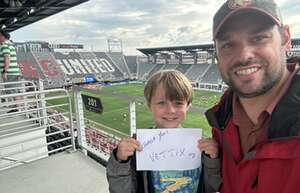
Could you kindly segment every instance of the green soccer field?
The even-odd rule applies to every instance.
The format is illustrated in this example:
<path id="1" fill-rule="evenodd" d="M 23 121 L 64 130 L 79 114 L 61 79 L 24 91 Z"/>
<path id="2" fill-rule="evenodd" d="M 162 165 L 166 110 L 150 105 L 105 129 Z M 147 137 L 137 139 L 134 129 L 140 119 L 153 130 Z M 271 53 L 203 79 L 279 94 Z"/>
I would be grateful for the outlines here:
<path id="1" fill-rule="evenodd" d="M 103 114 L 98 114 L 93 112 L 87 111 L 84 107 L 84 115 L 87 120 L 85 124 L 91 124 L 92 126 L 121 137 L 130 133 L 129 126 L 129 102 L 125 100 L 117 98 L 113 96 L 107 96 L 99 94 L 95 94 L 86 89 L 81 92 L 84 94 L 95 97 L 100 98 L 103 106 Z M 194 112 L 189 112 L 186 119 L 183 124 L 183 127 L 188 128 L 203 128 L 204 136 L 210 136 L 210 127 L 207 122 L 205 116 L 200 113 Z M 113 94 L 119 93 L 124 94 L 131 96 L 143 96 L 143 92 L 144 84 L 126 84 L 124 85 L 103 86 L 101 89 L 108 91 Z M 205 108 L 211 106 L 216 103 L 221 95 L 220 93 L 209 92 L 205 91 L 195 91 L 194 96 L 193 102 L 193 106 Z M 153 126 L 152 116 L 147 107 L 145 103 L 137 102 L 136 105 L 137 128 L 148 128 Z M 53 100 L 51 103 L 57 103 L 58 101 Z M 118 132 L 125 133 L 123 135 Z"/>

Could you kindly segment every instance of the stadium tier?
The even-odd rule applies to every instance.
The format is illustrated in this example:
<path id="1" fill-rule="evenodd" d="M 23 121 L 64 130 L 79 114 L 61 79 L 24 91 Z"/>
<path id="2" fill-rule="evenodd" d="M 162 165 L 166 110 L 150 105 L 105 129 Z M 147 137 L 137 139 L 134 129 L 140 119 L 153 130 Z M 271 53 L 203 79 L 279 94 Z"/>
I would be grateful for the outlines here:
<path id="1" fill-rule="evenodd" d="M 116 80 L 121 80 L 125 79 L 123 77 L 125 72 L 122 71 L 121 66 L 120 68 L 118 62 L 114 61 L 109 57 L 108 56 L 105 52 L 94 52 L 93 54 L 98 58 L 99 58 L 108 65 L 110 66 L 112 71 L 107 71 L 110 73 L 105 75 L 104 79 L 113 81 Z"/>
<path id="2" fill-rule="evenodd" d="M 185 74 L 187 71 L 192 65 L 188 64 L 181 64 L 183 65 L 178 65 L 176 68 L 176 70 L 178 70 L 183 73 Z"/>
<path id="3" fill-rule="evenodd" d="M 145 75 L 147 76 L 143 78 L 146 80 L 147 80 L 156 72 L 162 69 L 163 69 L 164 65 L 162 64 L 157 64 L 153 67 L 155 68 L 150 69 L 152 70 L 150 71 Z"/>
<path id="4" fill-rule="evenodd" d="M 219 83 L 221 81 L 221 77 L 217 68 L 217 65 L 209 64 L 211 65 L 208 65 L 207 69 L 201 78 L 201 82 L 205 83 L 209 83 L 214 84 Z"/>
<path id="5" fill-rule="evenodd" d="M 207 69 L 209 66 L 209 64 L 195 64 L 197 65 L 192 65 L 192 67 L 188 69 L 188 71 L 186 73 L 187 77 L 189 77 L 189 78 L 192 82 L 196 82 L 199 78 L 203 76 L 203 75 L 207 70 Z"/>
<path id="6" fill-rule="evenodd" d="M 126 64 L 127 64 L 130 71 L 130 75 L 134 77 L 138 76 L 137 75 L 137 56 L 125 56 Z"/>
<path id="7" fill-rule="evenodd" d="M 20 67 L 22 73 L 24 77 L 25 78 L 30 80 L 31 79 L 36 79 L 45 78 L 40 76 L 42 73 L 38 71 L 39 69 L 40 71 L 39 66 L 37 62 L 34 58 L 32 54 L 33 53 L 27 52 L 17 52 L 18 58 L 18 63 Z"/>
<path id="8" fill-rule="evenodd" d="M 68 52 L 64 52 L 54 51 L 53 48 L 42 46 L 49 43 L 41 42 L 28 42 L 24 43 L 16 43 L 18 51 L 18 62 L 21 68 L 22 73 L 27 80 L 43 80 L 46 88 L 51 88 L 60 87 L 74 83 L 82 83 L 86 82 L 86 77 L 91 76 L 98 81 L 118 81 L 137 80 L 142 82 L 146 81 L 156 72 L 163 69 L 176 69 L 184 73 L 196 87 L 200 88 L 204 85 L 217 85 L 224 84 L 217 69 L 216 62 L 214 55 L 215 53 L 212 44 L 189 46 L 137 49 L 146 55 L 140 56 L 126 56 L 121 52 L 86 52 L 73 50 Z M 299 49 L 294 45 L 293 50 L 289 51 L 289 55 L 294 55 L 299 53 Z M 296 45 L 295 41 L 291 41 Z"/>
<path id="9" fill-rule="evenodd" d="M 138 80 L 144 81 L 147 79 L 144 79 L 144 76 L 147 76 L 148 72 L 155 67 L 156 64 L 151 64 L 139 63 L 137 66 L 137 68 Z"/>
<path id="10" fill-rule="evenodd" d="M 162 68 L 165 69 L 176 69 L 177 65 L 180 65 L 178 64 L 167 64 Z"/>
<path id="11" fill-rule="evenodd" d="M 24 77 L 29 80 L 34 79 L 41 79 L 45 80 L 46 86 L 51 88 L 56 87 L 61 87 L 73 83 L 78 83 L 83 82 L 86 75 L 93 74 L 98 81 L 120 81 L 130 79 L 136 79 L 142 81 L 147 81 L 148 78 L 156 72 L 163 69 L 176 69 L 186 74 L 189 79 L 193 82 L 196 82 L 200 80 L 205 83 L 205 81 L 212 84 L 217 82 L 220 78 L 215 65 L 206 63 L 202 64 L 154 64 L 139 62 L 139 58 L 135 56 L 125 56 L 121 53 L 89 52 L 70 52 L 66 53 L 45 51 L 41 52 L 33 52 L 35 51 L 26 52 L 18 51 L 18 62 L 22 70 Z"/>
<path id="12" fill-rule="evenodd" d="M 105 131 L 100 131 L 100 130 L 87 127 L 85 129 L 85 135 L 87 143 L 94 148 L 100 150 L 108 156 L 110 155 L 113 149 L 117 147 L 117 143 L 118 144 L 120 139 L 119 139 L 112 135 L 104 132 Z"/>
<path id="13" fill-rule="evenodd" d="M 147 81 L 149 77 L 159 70 L 166 69 L 177 69 L 186 74 L 189 79 L 193 82 L 199 81 L 203 82 L 207 81 L 212 84 L 214 80 L 219 80 L 218 73 L 216 72 L 212 74 L 211 69 L 216 70 L 216 68 L 212 68 L 210 64 L 206 63 L 193 62 L 193 57 L 189 54 L 185 58 L 182 54 L 171 57 L 164 53 L 153 60 L 149 60 L 148 56 L 126 56 L 121 52 L 86 52 L 73 50 L 68 52 L 55 51 L 49 47 L 45 47 L 45 42 L 26 42 L 24 43 L 16 43 L 17 47 L 18 62 L 20 66 L 25 79 L 30 80 L 42 80 L 46 88 L 56 88 L 75 83 L 85 83 L 85 76 L 92 76 L 98 81 L 117 81 L 130 80 Z M 211 74 L 205 76 L 206 71 Z M 214 74 L 218 77 L 210 77 Z M 179 59 L 179 55 L 184 58 Z"/>
<path id="14" fill-rule="evenodd" d="M 126 64 L 126 60 L 125 62 L 124 55 L 122 53 L 118 52 L 110 52 L 112 53 L 108 52 L 110 53 L 106 53 L 109 58 L 110 58 L 113 63 L 115 63 L 115 66 L 119 67 L 119 68 L 122 73 L 124 78 L 126 78 L 126 79 L 130 77 L 130 72 L 128 66 Z"/>

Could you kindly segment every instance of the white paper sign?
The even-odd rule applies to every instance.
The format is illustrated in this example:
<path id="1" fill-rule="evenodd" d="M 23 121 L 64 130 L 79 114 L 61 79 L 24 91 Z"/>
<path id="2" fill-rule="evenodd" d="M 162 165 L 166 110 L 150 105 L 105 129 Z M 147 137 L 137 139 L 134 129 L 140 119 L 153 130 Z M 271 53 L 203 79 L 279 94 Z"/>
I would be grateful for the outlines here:
<path id="1" fill-rule="evenodd" d="M 143 150 L 140 152 L 137 151 L 136 156 L 137 166 L 137 170 L 155 170 L 159 171 L 166 170 L 187 170 L 194 169 L 200 167 L 201 163 L 201 153 L 197 147 L 198 143 L 197 142 L 202 136 L 202 129 L 188 128 L 173 128 L 169 129 L 137 129 L 137 140 L 143 145 Z"/>

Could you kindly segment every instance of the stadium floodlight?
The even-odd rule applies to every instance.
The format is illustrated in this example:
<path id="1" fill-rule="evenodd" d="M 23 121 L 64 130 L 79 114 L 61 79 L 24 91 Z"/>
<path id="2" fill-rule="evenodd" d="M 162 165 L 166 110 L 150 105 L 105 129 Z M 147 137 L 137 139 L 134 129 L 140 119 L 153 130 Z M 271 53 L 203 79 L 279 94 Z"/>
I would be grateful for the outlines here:
<path id="1" fill-rule="evenodd" d="M 27 10 L 27 15 L 29 15 L 35 12 L 35 9 L 33 8 L 29 8 L 31 9 Z"/>
<path id="2" fill-rule="evenodd" d="M 109 38 L 108 40 L 107 38 L 108 52 L 123 52 L 122 40 L 117 38 Z"/>

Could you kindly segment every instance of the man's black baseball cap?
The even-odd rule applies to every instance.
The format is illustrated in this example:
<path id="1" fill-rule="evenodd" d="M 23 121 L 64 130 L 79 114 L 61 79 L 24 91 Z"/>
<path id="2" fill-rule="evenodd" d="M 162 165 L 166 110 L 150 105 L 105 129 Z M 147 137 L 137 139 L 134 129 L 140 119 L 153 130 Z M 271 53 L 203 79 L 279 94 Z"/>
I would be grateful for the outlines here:
<path id="1" fill-rule="evenodd" d="M 255 12 L 269 18 L 273 21 L 279 26 L 283 26 L 282 18 L 278 7 L 274 0 L 227 0 L 219 9 L 214 16 L 213 21 L 213 39 L 215 39 L 223 25 L 229 18 L 235 17 L 239 14 L 236 13 L 246 12 L 250 12 L 249 11 Z"/>

